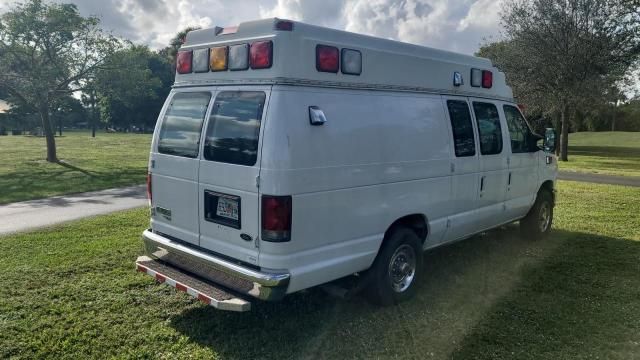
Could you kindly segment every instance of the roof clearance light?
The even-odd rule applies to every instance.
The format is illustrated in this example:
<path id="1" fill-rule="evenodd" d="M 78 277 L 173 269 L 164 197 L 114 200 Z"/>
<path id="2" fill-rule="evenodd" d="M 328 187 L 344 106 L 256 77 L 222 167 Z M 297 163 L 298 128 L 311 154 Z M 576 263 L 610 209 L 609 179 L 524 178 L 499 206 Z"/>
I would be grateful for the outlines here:
<path id="1" fill-rule="evenodd" d="M 179 51 L 177 54 L 176 65 L 176 69 L 179 74 L 184 74 L 191 73 L 192 69 L 192 51 Z"/>
<path id="2" fill-rule="evenodd" d="M 252 69 L 261 69 L 270 68 L 272 65 L 272 41 L 259 41 L 251 44 L 250 49 L 250 65 Z"/>
<path id="3" fill-rule="evenodd" d="M 482 87 L 485 88 L 491 88 L 492 86 L 492 72 L 487 70 L 483 70 L 482 73 Z"/>
<path id="4" fill-rule="evenodd" d="M 482 84 L 482 70 L 473 68 L 471 70 L 471 86 L 474 87 L 480 87 Z"/>
<path id="5" fill-rule="evenodd" d="M 362 70 L 362 56 L 360 51 L 351 49 L 345 49 L 347 48 L 341 50 L 341 70 L 343 74 L 356 75 L 360 75 Z"/>
<path id="6" fill-rule="evenodd" d="M 293 31 L 293 22 L 288 20 L 278 20 L 275 25 L 275 29 L 277 30 L 284 31 Z"/>
<path id="7" fill-rule="evenodd" d="M 339 68 L 339 52 L 338 48 L 332 46 L 322 45 L 316 45 L 316 70 L 323 72 L 328 72 L 337 73 Z"/>
<path id="8" fill-rule="evenodd" d="M 249 44 L 241 44 L 229 46 L 229 60 L 229 69 L 233 71 L 234 70 L 244 70 L 248 69 L 249 65 Z"/>
<path id="9" fill-rule="evenodd" d="M 223 71 L 227 70 L 227 52 L 228 50 L 226 46 L 222 47 L 215 47 L 210 49 L 210 67 L 212 71 Z"/>
<path id="10" fill-rule="evenodd" d="M 205 49 L 198 49 L 193 51 L 193 60 L 192 58 L 193 66 L 193 71 L 197 73 L 208 72 L 209 70 L 209 48 Z"/>

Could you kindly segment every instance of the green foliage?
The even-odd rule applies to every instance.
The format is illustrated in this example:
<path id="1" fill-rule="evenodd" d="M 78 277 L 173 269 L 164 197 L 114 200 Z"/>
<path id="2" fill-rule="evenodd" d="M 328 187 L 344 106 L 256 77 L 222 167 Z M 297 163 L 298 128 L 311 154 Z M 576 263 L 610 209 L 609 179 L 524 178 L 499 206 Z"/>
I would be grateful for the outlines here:
<path id="1" fill-rule="evenodd" d="M 95 87 L 102 122 L 107 124 L 111 127 L 125 129 L 133 125 L 142 128 L 152 129 L 159 111 L 170 89 L 173 78 L 173 68 L 165 58 L 146 47 L 134 45 L 115 53 L 107 60 L 108 70 L 100 71 L 96 74 Z"/>
<path id="2" fill-rule="evenodd" d="M 550 238 L 543 241 L 522 240 L 515 225 L 426 253 L 427 272 L 415 299 L 397 306 L 377 309 L 360 296 L 350 300 L 334 299 L 318 289 L 293 294 L 278 303 L 255 303 L 251 313 L 220 312 L 135 271 L 133 262 L 142 251 L 139 235 L 148 224 L 148 208 L 88 219 L 48 229 L 0 238 L 0 358 L 31 359 L 125 358 L 196 359 L 418 359 L 475 358 L 507 359 L 632 358 L 637 355 L 640 338 L 640 279 L 637 262 L 640 255 L 640 194 L 636 188 L 560 182 L 556 212 L 556 224 Z"/>

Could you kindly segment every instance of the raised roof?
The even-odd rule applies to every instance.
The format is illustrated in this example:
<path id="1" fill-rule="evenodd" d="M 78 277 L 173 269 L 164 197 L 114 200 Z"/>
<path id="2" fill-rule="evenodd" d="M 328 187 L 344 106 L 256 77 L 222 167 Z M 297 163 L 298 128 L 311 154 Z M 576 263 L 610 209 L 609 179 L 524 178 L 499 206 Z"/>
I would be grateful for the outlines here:
<path id="1" fill-rule="evenodd" d="M 206 84 L 271 83 L 300 84 L 322 86 L 444 93 L 497 98 L 512 100 L 513 95 L 510 87 L 506 85 L 504 74 L 494 67 L 488 59 L 422 46 L 327 28 L 294 21 L 292 31 L 276 30 L 276 24 L 280 19 L 272 18 L 241 23 L 236 29 L 225 31 L 218 27 L 192 31 L 188 33 L 181 50 L 192 50 L 217 46 L 250 43 L 261 40 L 271 40 L 273 44 L 273 66 L 267 69 L 180 74 L 176 74 L 175 86 Z M 320 72 L 316 68 L 316 48 L 318 44 L 358 50 L 362 53 L 362 71 L 360 75 Z M 493 75 L 493 86 L 489 89 L 471 86 L 471 68 L 491 71 Z M 455 87 L 453 81 L 454 71 L 462 75 L 463 84 Z"/>

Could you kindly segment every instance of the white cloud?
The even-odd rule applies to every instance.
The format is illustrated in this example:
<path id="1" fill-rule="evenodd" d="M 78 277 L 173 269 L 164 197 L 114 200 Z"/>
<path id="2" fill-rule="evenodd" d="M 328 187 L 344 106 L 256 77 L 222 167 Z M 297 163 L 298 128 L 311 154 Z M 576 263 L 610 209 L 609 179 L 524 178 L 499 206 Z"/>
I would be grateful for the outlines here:
<path id="1" fill-rule="evenodd" d="M 454 1 L 440 0 L 245 0 L 239 1 L 217 0 L 52 0 L 59 2 L 75 2 L 83 15 L 99 15 L 104 28 L 136 42 L 146 43 L 155 48 L 164 47 L 176 33 L 188 26 L 228 26 L 259 18 L 276 17 L 291 19 L 329 27 L 471 54 L 476 51 L 483 38 L 498 35 L 499 5 L 502 0 L 458 0 Z M 6 10 L 12 0 L 0 0 L 0 13 Z"/>
<path id="2" fill-rule="evenodd" d="M 474 3 L 470 7 L 466 17 L 459 22 L 457 30 L 459 31 L 463 31 L 470 27 L 483 28 L 487 28 L 491 29 L 496 27 L 500 20 L 500 13 L 503 0 L 479 0 Z"/>

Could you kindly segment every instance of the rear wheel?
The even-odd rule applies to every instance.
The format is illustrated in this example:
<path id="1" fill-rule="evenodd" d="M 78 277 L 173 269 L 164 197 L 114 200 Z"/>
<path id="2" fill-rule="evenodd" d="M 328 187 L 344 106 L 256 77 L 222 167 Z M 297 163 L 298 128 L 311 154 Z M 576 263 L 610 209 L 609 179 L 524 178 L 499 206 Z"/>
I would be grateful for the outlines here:
<path id="1" fill-rule="evenodd" d="M 420 240 L 414 231 L 403 227 L 399 227 L 393 230 L 384 242 L 378 255 L 369 271 L 371 276 L 367 291 L 368 299 L 376 304 L 386 306 L 398 303 L 410 298 L 415 294 L 418 282 L 422 275 L 422 269 L 423 257 Z"/>
<path id="2" fill-rule="evenodd" d="M 545 237 L 550 233 L 553 217 L 553 197 L 550 191 L 546 190 L 541 190 L 538 194 L 534 205 L 526 216 L 520 222 L 520 228 L 523 235 L 529 238 L 535 239 Z"/>

